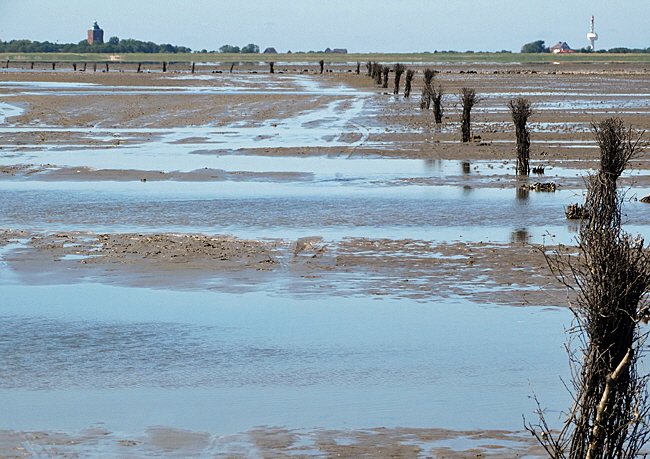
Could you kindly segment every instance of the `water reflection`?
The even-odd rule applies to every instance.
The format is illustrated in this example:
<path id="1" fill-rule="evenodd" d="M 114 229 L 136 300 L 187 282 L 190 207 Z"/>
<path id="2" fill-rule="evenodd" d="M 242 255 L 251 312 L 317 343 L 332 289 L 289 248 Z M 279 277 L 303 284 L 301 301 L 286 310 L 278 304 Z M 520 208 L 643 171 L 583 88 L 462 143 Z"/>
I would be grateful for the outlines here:
<path id="1" fill-rule="evenodd" d="M 573 234 L 578 234 L 580 230 L 581 223 L 578 221 L 570 221 L 568 225 L 567 226 L 568 233 Z"/>
<path id="2" fill-rule="evenodd" d="M 523 229 L 518 229 L 512 232 L 511 237 L 511 242 L 514 243 L 523 243 L 528 242 L 531 237 L 531 236 L 526 228 L 521 228 Z"/>
<path id="3" fill-rule="evenodd" d="M 471 172 L 471 166 L 470 162 L 466 161 L 463 161 L 461 165 L 462 165 L 462 170 L 463 174 L 470 174 Z"/>
<path id="4" fill-rule="evenodd" d="M 527 204 L 530 196 L 530 191 L 528 188 L 518 187 L 516 189 L 516 201 L 524 204 Z"/>
<path id="5" fill-rule="evenodd" d="M 442 161 L 444 160 L 436 159 L 425 159 L 424 162 L 424 166 L 426 171 L 431 172 L 443 172 L 445 168 L 445 162 Z"/>

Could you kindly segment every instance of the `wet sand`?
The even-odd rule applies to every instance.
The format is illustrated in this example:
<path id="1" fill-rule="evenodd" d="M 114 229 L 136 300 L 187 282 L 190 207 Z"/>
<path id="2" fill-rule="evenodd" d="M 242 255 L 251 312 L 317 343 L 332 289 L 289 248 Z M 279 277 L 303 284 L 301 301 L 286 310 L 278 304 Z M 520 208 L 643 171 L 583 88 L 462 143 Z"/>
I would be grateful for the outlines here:
<path id="1" fill-rule="evenodd" d="M 524 456 L 529 457 L 544 457 L 545 451 L 533 441 L 530 435 L 524 432 L 488 431 L 451 431 L 442 429 L 380 428 L 354 431 L 342 430 L 290 430 L 278 427 L 260 427 L 248 432 L 220 437 L 204 432 L 198 432 L 159 426 L 150 427 L 142 435 L 132 436 L 111 432 L 100 424 L 74 433 L 0 431 L 0 458 L 39 457 L 46 453 L 50 457 L 95 457 L 99 454 L 123 457 L 147 457 L 153 455 L 162 455 L 166 457 L 206 457 L 244 459 L 256 457 L 273 458 L 278 457 L 312 458 L 421 458 L 444 457 L 452 459 L 468 457 L 502 459 Z"/>
<path id="2" fill-rule="evenodd" d="M 348 72 L 355 67 L 337 66 L 324 75 L 303 72 L 303 66 L 278 66 L 283 73 L 264 75 L 259 67 L 241 68 L 239 73 L 202 74 L 200 79 L 186 73 L 80 72 L 0 72 L 0 101 L 24 110 L 0 123 L 0 184 L 107 182 L 246 182 L 312 184 L 316 178 L 313 172 L 228 170 L 211 167 L 187 167 L 181 158 L 171 167 L 157 167 L 154 151 L 151 167 L 99 167 L 65 161 L 78 150 L 108 157 L 130 148 L 155 149 L 163 144 L 180 148 L 204 162 L 220 156 L 370 158 L 466 161 L 471 171 L 479 161 L 493 162 L 476 172 L 432 177 L 405 177 L 373 181 L 372 186 L 450 186 L 470 189 L 515 188 L 536 182 L 551 181 L 560 189 L 581 190 L 583 178 L 569 175 L 522 178 L 493 168 L 498 162 L 512 168 L 514 131 L 504 104 L 519 93 L 531 99 L 537 110 L 531 121 L 532 164 L 586 172 L 597 166 L 598 152 L 589 129 L 592 122 L 615 114 L 638 130 L 650 130 L 650 73 L 641 65 L 478 65 L 442 65 L 437 76 L 448 95 L 444 125 L 435 127 L 431 114 L 418 110 L 419 88 L 417 83 L 410 101 L 387 93 L 364 76 Z M 81 226 L 75 231 L 30 224 L 28 208 L 24 226 L 9 228 L 0 221 L 2 262 L 26 285 L 95 282 L 132 287 L 239 292 L 267 290 L 286 295 L 385 296 L 420 300 L 463 296 L 484 304 L 565 306 L 567 294 L 549 273 L 543 253 L 557 248 L 528 245 L 525 231 L 506 244 L 351 236 L 333 241 L 319 235 L 301 238 L 254 238 L 190 232 L 95 232 Z M 450 431 L 438 429 L 292 430 L 266 427 L 225 437 L 167 427 L 152 427 L 140 435 L 122 435 L 99 425 L 78 433 L 0 431 L 0 457 L 90 454 L 193 456 L 208 454 L 219 457 L 482 457 L 544 456 L 543 451 L 523 432 L 483 431 Z M 285 145 L 273 141 L 294 118 L 320 110 L 325 116 L 301 124 L 304 129 L 330 128 L 327 117 L 346 116 L 344 124 L 318 138 L 320 145 Z M 473 111 L 473 142 L 459 144 L 459 113 L 454 94 L 463 86 L 474 87 L 484 100 Z M 222 140 L 234 129 L 264 129 L 242 148 L 236 140 Z M 639 196 L 650 193 L 650 174 L 624 181 Z M 206 127 L 188 131 L 170 140 L 166 133 L 189 127 Z M 650 170 L 646 156 L 632 163 L 637 170 Z M 60 204 L 52 203 L 51 215 L 60 214 Z M 282 87 L 268 94 L 265 85 Z M 361 99 L 362 109 L 352 109 Z"/>
<path id="3" fill-rule="evenodd" d="M 520 243 L 502 244 L 480 243 L 433 243 L 429 241 L 350 238 L 340 241 L 326 241 L 321 237 L 305 237 L 295 241 L 275 240 L 244 240 L 231 236 L 208 236 L 200 234 L 98 234 L 83 232 L 34 233 L 6 231 L 0 234 L 0 245 L 21 244 L 2 258 L 25 284 L 73 282 L 86 278 L 121 286 L 182 289 L 205 288 L 235 293 L 266 289 L 292 295 L 374 295 L 425 300 L 432 296 L 440 298 L 465 296 L 479 302 L 498 304 L 562 306 L 566 300 L 563 287 L 548 275 L 545 253 L 553 253 L 558 247 L 544 247 Z M 291 290 L 274 286 L 280 279 L 290 282 Z"/>

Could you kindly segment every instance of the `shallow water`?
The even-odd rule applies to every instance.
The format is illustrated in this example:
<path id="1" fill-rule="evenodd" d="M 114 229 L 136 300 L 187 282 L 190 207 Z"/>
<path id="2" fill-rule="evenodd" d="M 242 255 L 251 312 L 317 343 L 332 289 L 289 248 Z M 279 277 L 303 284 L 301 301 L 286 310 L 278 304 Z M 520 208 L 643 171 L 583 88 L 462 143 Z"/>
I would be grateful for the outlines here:
<path id="1" fill-rule="evenodd" d="M 21 95 L 40 96 L 113 95 L 125 95 L 204 94 L 259 94 L 312 95 L 341 95 L 364 94 L 365 92 L 343 84 L 333 85 L 327 85 L 312 76 L 306 75 L 283 75 L 239 74 L 226 76 L 222 74 L 202 75 L 191 76 L 191 74 L 169 78 L 160 78 L 172 83 L 176 80 L 210 81 L 209 85 L 174 86 L 170 85 L 148 86 L 105 86 L 99 84 L 76 82 L 20 81 L 0 81 L 0 90 L 4 88 L 22 88 Z M 19 94 L 4 94 L 0 97 L 11 97 Z"/>
<path id="2" fill-rule="evenodd" d="M 3 300 L 0 312 L 4 326 L 0 343 L 0 402 L 4 409 L 0 429 L 79 429 L 102 419 L 110 430 L 135 431 L 158 424 L 222 434 L 243 431 L 260 424 L 336 428 L 400 425 L 453 428 L 521 428 L 521 413 L 532 413 L 529 382 L 552 411 L 569 403 L 559 377 L 565 365 L 562 325 L 571 320 L 567 310 L 532 308 L 488 308 L 460 300 L 434 301 L 424 304 L 407 300 L 345 299 L 292 299 L 259 293 L 239 295 L 156 291 L 83 284 L 71 286 L 29 287 L 6 285 L 0 287 Z"/>
<path id="3" fill-rule="evenodd" d="M 415 186 L 387 187 L 359 186 L 346 181 L 330 181 L 313 184 L 293 184 L 246 182 L 75 182 L 0 182 L 0 205 L 4 209 L 3 226 L 10 228 L 33 228 L 53 231 L 78 230 L 101 232 L 199 232 L 211 234 L 233 234 L 240 237 L 261 238 L 265 237 L 291 239 L 316 235 L 336 240 L 346 237 L 383 237 L 399 239 L 408 238 L 438 241 L 461 240 L 471 242 L 511 242 L 515 231 L 524 231 L 531 243 L 572 243 L 578 224 L 566 220 L 564 210 L 567 204 L 583 201 L 574 191 L 518 194 L 516 189 L 465 189 L 461 187 L 435 187 Z M 625 204 L 624 211 L 628 231 L 648 235 L 650 223 L 644 203 L 630 202 Z"/>
<path id="4" fill-rule="evenodd" d="M 513 189 L 468 190 L 455 187 L 359 187 L 337 182 L 322 183 L 318 185 L 237 182 L 195 183 L 176 182 L 76 183 L 21 182 L 16 184 L 5 182 L 0 184 L 0 205 L 4 210 L 3 226 L 10 228 L 31 228 L 55 231 L 78 230 L 101 232 L 202 232 L 210 234 L 232 234 L 243 237 L 260 238 L 267 237 L 293 239 L 298 237 L 319 235 L 331 239 L 340 239 L 348 236 L 406 238 L 440 241 L 451 240 L 510 242 L 514 231 L 526 230 L 530 242 L 547 242 L 552 234 L 558 242 L 570 243 L 574 236 L 575 224 L 564 219 L 564 207 L 575 201 L 573 192 L 531 193 L 524 199 Z M 643 204 L 630 202 L 625 211 L 630 224 L 645 234 L 650 223 Z"/>

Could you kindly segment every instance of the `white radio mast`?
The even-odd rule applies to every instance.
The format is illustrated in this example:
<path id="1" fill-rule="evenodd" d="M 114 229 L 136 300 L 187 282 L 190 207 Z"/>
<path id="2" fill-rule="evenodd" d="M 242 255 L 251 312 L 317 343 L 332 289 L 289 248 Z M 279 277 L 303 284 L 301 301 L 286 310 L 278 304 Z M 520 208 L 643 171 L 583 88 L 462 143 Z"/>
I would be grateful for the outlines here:
<path id="1" fill-rule="evenodd" d="M 598 36 L 595 32 L 594 27 L 594 16 L 591 16 L 591 24 L 590 31 L 587 35 L 587 39 L 589 40 L 591 44 L 590 47 L 591 51 L 595 51 L 595 42 L 598 38 Z"/>

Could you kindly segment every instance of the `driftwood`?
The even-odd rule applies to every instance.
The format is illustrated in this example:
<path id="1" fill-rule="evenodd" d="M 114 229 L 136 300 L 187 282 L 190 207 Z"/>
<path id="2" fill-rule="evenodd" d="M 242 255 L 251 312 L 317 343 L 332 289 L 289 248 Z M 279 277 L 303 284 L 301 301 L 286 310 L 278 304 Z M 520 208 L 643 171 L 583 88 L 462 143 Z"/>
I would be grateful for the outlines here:
<path id="1" fill-rule="evenodd" d="M 555 183 L 551 182 L 546 182 L 542 183 L 538 182 L 533 184 L 526 184 L 522 185 L 522 188 L 532 191 L 545 192 L 555 192 L 557 187 Z"/>

